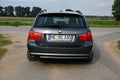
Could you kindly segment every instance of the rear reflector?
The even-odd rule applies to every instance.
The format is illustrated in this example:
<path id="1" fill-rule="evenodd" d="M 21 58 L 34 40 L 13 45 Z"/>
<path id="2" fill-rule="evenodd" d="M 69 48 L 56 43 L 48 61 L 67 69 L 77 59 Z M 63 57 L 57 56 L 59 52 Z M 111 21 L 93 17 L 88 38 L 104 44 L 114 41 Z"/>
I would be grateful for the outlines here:
<path id="1" fill-rule="evenodd" d="M 82 41 L 92 41 L 92 37 L 91 32 L 86 32 L 88 33 L 78 34 L 78 38 Z"/>
<path id="2" fill-rule="evenodd" d="M 42 35 L 42 33 L 39 33 L 32 30 L 30 30 L 28 38 L 28 40 L 37 40 L 41 39 Z"/>

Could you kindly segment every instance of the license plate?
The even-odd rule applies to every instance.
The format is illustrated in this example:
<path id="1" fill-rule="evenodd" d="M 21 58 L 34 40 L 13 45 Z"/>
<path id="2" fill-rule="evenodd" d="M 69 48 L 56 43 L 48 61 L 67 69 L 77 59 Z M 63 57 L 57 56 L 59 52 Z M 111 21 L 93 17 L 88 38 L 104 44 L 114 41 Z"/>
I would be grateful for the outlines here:
<path id="1" fill-rule="evenodd" d="M 47 41 L 59 41 L 64 42 L 65 41 L 74 42 L 75 36 L 76 35 L 49 35 L 51 34 L 47 35 Z"/>

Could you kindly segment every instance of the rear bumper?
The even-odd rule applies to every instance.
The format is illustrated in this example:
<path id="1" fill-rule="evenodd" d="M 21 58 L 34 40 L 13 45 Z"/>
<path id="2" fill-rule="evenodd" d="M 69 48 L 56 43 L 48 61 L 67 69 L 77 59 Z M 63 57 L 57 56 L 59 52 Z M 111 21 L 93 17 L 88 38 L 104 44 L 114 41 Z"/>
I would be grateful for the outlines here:
<path id="1" fill-rule="evenodd" d="M 32 55 L 40 56 L 40 58 L 44 58 L 55 59 L 86 59 L 92 54 L 66 54 L 54 53 L 55 54 L 51 53 L 38 53 L 30 52 L 31 56 Z"/>
<path id="2" fill-rule="evenodd" d="M 48 47 L 38 46 L 33 42 L 28 42 L 28 51 L 30 55 L 40 56 L 40 58 L 44 58 L 57 59 L 89 59 L 87 58 L 91 57 L 92 53 L 92 49 L 93 43 L 91 42 L 85 42 L 85 45 L 81 47 Z"/>

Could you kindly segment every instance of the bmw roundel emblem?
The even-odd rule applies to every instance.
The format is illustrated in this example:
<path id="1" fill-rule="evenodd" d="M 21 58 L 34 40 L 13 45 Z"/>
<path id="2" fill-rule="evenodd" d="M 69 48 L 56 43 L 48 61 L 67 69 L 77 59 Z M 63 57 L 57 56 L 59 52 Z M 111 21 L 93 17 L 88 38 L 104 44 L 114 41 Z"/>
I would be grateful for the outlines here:
<path id="1" fill-rule="evenodd" d="M 62 33 L 62 30 L 58 30 L 58 33 Z"/>

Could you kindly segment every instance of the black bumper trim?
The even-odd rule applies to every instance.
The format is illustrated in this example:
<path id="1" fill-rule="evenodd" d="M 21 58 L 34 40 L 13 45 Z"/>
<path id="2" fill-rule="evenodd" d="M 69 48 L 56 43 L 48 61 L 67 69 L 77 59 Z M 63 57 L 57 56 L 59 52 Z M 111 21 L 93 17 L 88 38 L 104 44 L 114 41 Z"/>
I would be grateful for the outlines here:
<path id="1" fill-rule="evenodd" d="M 86 59 L 92 54 L 67 54 L 53 53 L 35 53 L 33 52 L 29 54 L 33 55 L 40 56 L 40 58 L 44 58 L 55 59 Z"/>

